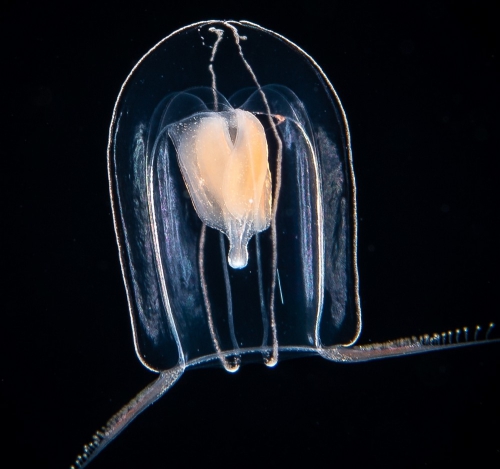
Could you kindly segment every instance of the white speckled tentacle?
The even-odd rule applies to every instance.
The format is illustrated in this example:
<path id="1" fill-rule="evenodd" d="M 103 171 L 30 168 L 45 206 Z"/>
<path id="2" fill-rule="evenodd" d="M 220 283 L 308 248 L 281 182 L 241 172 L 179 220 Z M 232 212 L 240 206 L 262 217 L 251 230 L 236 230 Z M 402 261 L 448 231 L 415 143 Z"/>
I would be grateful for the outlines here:
<path id="1" fill-rule="evenodd" d="M 94 434 L 90 443 L 84 446 L 82 454 L 78 455 L 74 463 L 69 469 L 83 469 L 112 441 L 144 410 L 165 394 L 181 376 L 184 370 L 184 366 L 178 366 L 160 373 L 159 377 L 144 389 L 118 412 L 110 418 L 104 427 L 103 427 Z"/>

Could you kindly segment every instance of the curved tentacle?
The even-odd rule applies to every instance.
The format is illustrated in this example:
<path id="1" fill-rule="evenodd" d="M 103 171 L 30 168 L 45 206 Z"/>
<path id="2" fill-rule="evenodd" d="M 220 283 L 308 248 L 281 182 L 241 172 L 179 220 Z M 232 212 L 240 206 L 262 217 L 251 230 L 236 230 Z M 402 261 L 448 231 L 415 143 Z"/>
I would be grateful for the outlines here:
<path id="1" fill-rule="evenodd" d="M 149 406 L 155 402 L 167 392 L 180 377 L 184 371 L 184 367 L 178 366 L 169 370 L 160 373 L 159 377 L 153 382 L 145 388 L 118 412 L 110 418 L 104 427 L 103 427 L 94 434 L 90 443 L 84 446 L 82 454 L 78 455 L 73 465 L 69 469 L 83 469 L 112 441 L 144 410 Z"/>
<path id="2" fill-rule="evenodd" d="M 477 325 L 472 338 L 469 337 L 469 332 L 468 328 L 459 329 L 439 334 L 416 336 L 398 339 L 381 343 L 372 344 L 347 347 L 341 346 L 336 346 L 318 349 L 319 354 L 326 359 L 333 361 L 346 363 L 353 362 L 361 362 L 384 358 L 395 357 L 461 347 L 489 343 L 499 343 L 500 339 L 490 339 L 489 336 L 495 325 L 491 322 L 484 337 L 480 337 L 481 327 Z"/>

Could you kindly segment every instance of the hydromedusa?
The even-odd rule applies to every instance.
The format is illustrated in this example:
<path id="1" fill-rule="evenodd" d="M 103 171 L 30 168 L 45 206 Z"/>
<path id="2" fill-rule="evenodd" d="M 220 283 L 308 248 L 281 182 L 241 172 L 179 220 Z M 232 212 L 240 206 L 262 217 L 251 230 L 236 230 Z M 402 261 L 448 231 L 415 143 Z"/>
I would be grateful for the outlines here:
<path id="1" fill-rule="evenodd" d="M 136 351 L 143 365 L 160 376 L 118 413 L 95 435 L 73 467 L 85 467 L 134 417 L 164 394 L 189 367 L 220 366 L 233 373 L 245 362 L 261 362 L 272 368 L 280 359 L 313 354 L 338 362 L 355 362 L 470 345 L 466 331 L 398 340 L 380 344 L 355 345 L 361 331 L 356 254 L 357 233 L 356 194 L 349 130 L 346 115 L 335 90 L 318 64 L 298 46 L 278 34 L 250 22 L 206 21 L 184 27 L 159 42 L 137 63 L 122 86 L 113 112 L 108 145 L 108 169 L 114 220 Z"/>

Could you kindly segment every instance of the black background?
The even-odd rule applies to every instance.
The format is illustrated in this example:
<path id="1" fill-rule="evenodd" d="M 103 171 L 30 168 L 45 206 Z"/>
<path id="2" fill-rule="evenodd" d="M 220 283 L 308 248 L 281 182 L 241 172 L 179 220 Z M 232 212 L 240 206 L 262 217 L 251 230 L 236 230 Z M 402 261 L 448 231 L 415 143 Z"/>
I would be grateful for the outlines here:
<path id="1" fill-rule="evenodd" d="M 438 1 L 373 2 L 308 2 L 295 9 L 287 2 L 259 4 L 238 2 L 226 8 L 210 3 L 145 1 L 132 6 L 87 2 L 66 2 L 66 6 L 21 1 L 2 6 L 0 21 L 2 52 L 2 153 L 3 265 L 0 361 L 0 415 L 2 460 L 15 459 L 15 467 L 67 468 L 95 430 L 154 377 L 135 358 L 111 217 L 106 174 L 107 133 L 114 102 L 130 69 L 150 47 L 177 28 L 202 19 L 248 19 L 283 34 L 309 52 L 324 69 L 337 90 L 348 115 L 352 136 L 359 205 L 359 265 L 364 326 L 360 344 L 500 320 L 498 308 L 498 200 L 499 112 L 498 18 L 493 4 Z M 140 417 L 96 459 L 92 467 L 155 468 L 216 464 L 220 467 L 243 465 L 258 467 L 295 463 L 384 467 L 449 467 L 465 461 L 476 467 L 497 467 L 500 461 L 499 344 L 356 365 L 339 365 L 315 357 L 282 362 L 273 370 L 254 364 L 232 376 L 219 369 L 188 371 L 167 395 Z"/>

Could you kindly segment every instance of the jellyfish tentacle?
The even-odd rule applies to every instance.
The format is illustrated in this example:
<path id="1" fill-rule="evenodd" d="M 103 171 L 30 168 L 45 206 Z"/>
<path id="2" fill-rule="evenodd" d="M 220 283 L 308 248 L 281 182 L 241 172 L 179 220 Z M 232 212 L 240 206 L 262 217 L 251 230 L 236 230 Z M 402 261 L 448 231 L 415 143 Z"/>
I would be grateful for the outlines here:
<path id="1" fill-rule="evenodd" d="M 260 239 L 260 235 L 256 234 L 255 236 L 256 252 L 257 272 L 258 276 L 258 281 L 259 295 L 261 314 L 263 329 L 263 333 L 262 346 L 264 347 L 268 345 L 269 333 L 269 320 L 265 302 L 263 280 L 262 265 L 261 252 Z"/>
<path id="2" fill-rule="evenodd" d="M 85 445 L 82 454 L 78 455 L 74 463 L 69 469 L 83 469 L 110 443 L 144 410 L 164 395 L 177 381 L 183 373 L 185 366 L 181 365 L 160 373 L 159 377 L 138 394 L 118 412 L 112 416 L 104 426 L 94 434 L 90 443 Z"/>
<path id="3" fill-rule="evenodd" d="M 240 364 L 239 356 L 235 357 L 233 363 L 229 362 L 221 349 L 219 337 L 216 330 L 213 318 L 212 310 L 208 294 L 208 287 L 205 278 L 204 255 L 206 232 L 207 228 L 205 224 L 202 224 L 200 233 L 199 248 L 199 256 L 198 260 L 199 268 L 200 280 L 209 328 L 210 334 L 214 348 L 221 363 L 226 370 L 227 371 L 233 373 L 239 370 Z"/>
<path id="4" fill-rule="evenodd" d="M 224 234 L 221 231 L 219 234 L 219 240 L 221 252 L 222 260 L 222 265 L 224 280 L 225 287 L 226 291 L 227 313 L 229 330 L 232 344 L 235 350 L 239 348 L 236 336 L 234 324 L 233 306 L 232 297 L 231 286 L 225 252 Z"/>
<path id="5" fill-rule="evenodd" d="M 482 329 L 477 325 L 475 329 L 478 333 L 474 334 L 473 339 L 469 339 L 466 334 L 461 342 L 460 330 L 455 331 L 455 341 L 452 340 L 453 332 L 426 334 L 416 337 L 402 338 L 381 343 L 371 344 L 367 345 L 322 347 L 318 349 L 319 354 L 326 359 L 333 361 L 346 363 L 353 362 L 361 362 L 384 358 L 395 357 L 417 354 L 441 350 L 446 350 L 479 344 L 500 343 L 500 338 L 489 339 L 489 335 L 494 327 L 494 323 L 490 323 L 484 338 L 480 338 L 478 334 Z M 464 326 L 463 331 L 467 334 L 468 328 Z"/>

